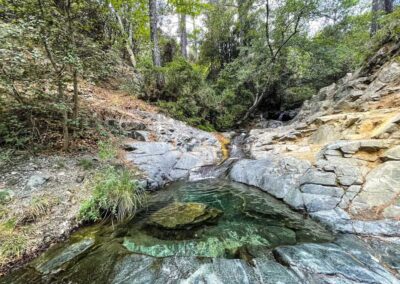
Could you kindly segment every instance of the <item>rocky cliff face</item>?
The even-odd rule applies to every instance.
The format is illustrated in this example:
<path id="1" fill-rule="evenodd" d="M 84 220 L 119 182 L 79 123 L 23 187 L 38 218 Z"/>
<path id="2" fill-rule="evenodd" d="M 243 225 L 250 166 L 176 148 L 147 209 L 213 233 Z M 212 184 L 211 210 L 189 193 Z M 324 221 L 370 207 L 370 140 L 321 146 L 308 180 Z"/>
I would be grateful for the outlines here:
<path id="1" fill-rule="evenodd" d="M 235 164 L 230 174 L 233 180 L 256 186 L 283 200 L 294 208 L 306 210 L 314 217 L 328 224 L 338 231 L 370 235 L 381 235 L 400 236 L 400 55 L 399 43 L 391 43 L 382 48 L 365 66 L 353 74 L 349 74 L 338 82 L 322 89 L 318 94 L 305 103 L 297 117 L 289 124 L 275 128 L 252 129 L 247 139 L 246 148 L 251 159 L 243 160 Z"/>

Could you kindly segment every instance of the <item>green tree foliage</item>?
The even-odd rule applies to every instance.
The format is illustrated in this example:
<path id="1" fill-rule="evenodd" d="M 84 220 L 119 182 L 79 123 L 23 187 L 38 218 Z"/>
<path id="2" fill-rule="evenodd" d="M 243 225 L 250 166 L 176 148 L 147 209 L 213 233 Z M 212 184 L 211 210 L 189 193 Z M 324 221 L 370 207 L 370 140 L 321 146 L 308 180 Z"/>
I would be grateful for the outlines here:
<path id="1" fill-rule="evenodd" d="M 79 92 L 78 77 L 90 80 L 102 80 L 114 72 L 115 58 L 111 49 L 112 42 L 108 37 L 104 37 L 104 29 L 109 16 L 105 6 L 95 1 L 83 1 L 79 0 L 71 1 L 29 0 L 25 1 L 3 1 L 1 8 L 5 16 L 0 23 L 0 58 L 0 100 L 1 104 L 0 121 L 0 144 L 6 144 L 25 149 L 31 145 L 49 144 L 58 147 L 62 140 L 64 150 L 68 149 L 71 132 L 83 130 L 84 122 L 78 117 L 79 107 L 78 96 Z M 73 95 L 68 94 L 67 85 L 73 86 Z"/>
<path id="2" fill-rule="evenodd" d="M 378 17 L 368 9 L 361 9 L 359 0 L 265 0 L 261 1 L 247 0 L 204 1 L 194 0 L 106 0 L 102 1 L 88 0 L 2 0 L 0 4 L 2 19 L 0 23 L 0 143 L 21 147 L 31 144 L 51 143 L 59 146 L 62 139 L 65 150 L 71 139 L 83 133 L 85 122 L 79 114 L 79 80 L 102 81 L 115 74 L 121 65 L 130 70 L 129 79 L 122 85 L 125 90 L 156 104 L 175 117 L 207 130 L 224 130 L 236 127 L 259 114 L 269 118 L 277 118 L 277 112 L 298 107 L 322 87 L 332 83 L 347 73 L 353 71 L 381 44 L 398 37 L 399 10 Z M 179 18 L 180 53 L 175 35 L 161 26 L 164 16 L 170 16 L 171 12 Z M 186 16 L 196 18 L 194 32 L 187 34 Z M 370 35 L 371 21 L 378 21 L 376 26 L 381 28 L 371 40 Z M 186 44 L 193 49 L 195 56 L 187 56 Z M 194 41 L 191 47 L 187 39 Z"/>
<path id="3" fill-rule="evenodd" d="M 208 94 L 201 97 L 208 103 L 202 103 L 197 95 L 195 106 L 209 106 L 210 109 L 202 108 L 203 117 L 217 129 L 226 129 L 231 128 L 260 113 L 265 117 L 276 119 L 278 111 L 299 107 L 303 101 L 311 97 L 321 88 L 332 83 L 360 66 L 374 49 L 374 45 L 380 46 L 384 40 L 376 42 L 378 38 L 387 37 L 389 30 L 395 31 L 399 17 L 395 12 L 380 19 L 382 29 L 371 41 L 370 36 L 371 12 L 359 8 L 359 0 L 301 1 L 292 0 L 255 2 L 248 1 L 235 1 L 213 2 L 209 5 L 204 22 L 207 29 L 202 41 L 199 65 L 207 66 L 208 72 L 205 83 L 206 89 L 197 93 Z M 177 96 L 172 101 L 170 94 L 166 93 L 161 99 L 166 100 L 172 115 L 181 118 L 196 114 L 195 108 L 187 102 L 188 96 L 177 91 Z M 197 125 L 199 121 L 189 116 L 186 120 Z M 174 89 L 180 89 L 178 82 Z"/>

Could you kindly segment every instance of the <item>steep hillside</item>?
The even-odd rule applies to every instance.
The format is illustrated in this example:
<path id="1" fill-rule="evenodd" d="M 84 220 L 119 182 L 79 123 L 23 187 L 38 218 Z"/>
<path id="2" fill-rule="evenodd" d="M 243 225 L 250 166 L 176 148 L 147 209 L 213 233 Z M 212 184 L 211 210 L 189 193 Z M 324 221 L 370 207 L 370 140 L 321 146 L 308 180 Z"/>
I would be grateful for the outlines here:
<path id="1" fill-rule="evenodd" d="M 159 113 L 158 109 L 124 92 L 96 86 L 82 82 L 81 86 L 82 100 L 82 112 L 94 123 L 86 128 L 93 132 L 98 142 L 88 139 L 89 135 L 85 135 L 83 139 L 78 139 L 73 152 L 63 153 L 51 151 L 35 155 L 25 152 L 5 152 L 0 160 L 0 275 L 19 264 L 24 263 L 52 244 L 64 239 L 82 223 L 79 213 L 83 203 L 93 194 L 93 180 L 105 169 L 111 166 L 118 168 L 126 168 L 130 170 L 143 188 L 150 189 L 160 188 L 167 183 L 194 174 L 201 166 L 217 164 L 223 158 L 221 145 L 215 135 L 193 128 Z"/>

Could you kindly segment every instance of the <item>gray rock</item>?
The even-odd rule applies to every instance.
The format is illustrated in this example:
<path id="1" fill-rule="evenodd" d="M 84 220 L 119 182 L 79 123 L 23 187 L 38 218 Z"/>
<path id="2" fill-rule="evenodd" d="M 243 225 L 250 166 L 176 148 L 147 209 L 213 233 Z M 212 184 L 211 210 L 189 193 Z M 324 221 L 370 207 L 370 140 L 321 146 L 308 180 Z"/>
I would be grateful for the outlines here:
<path id="1" fill-rule="evenodd" d="M 373 252 L 379 257 L 386 267 L 390 267 L 393 271 L 397 271 L 397 276 L 400 277 L 400 242 L 392 242 L 376 238 L 369 238 L 367 241 Z"/>
<path id="2" fill-rule="evenodd" d="M 145 124 L 141 122 L 129 121 L 122 121 L 120 125 L 123 129 L 128 131 L 137 130 L 144 130 L 146 129 L 146 125 Z"/>
<path id="3" fill-rule="evenodd" d="M 227 283 L 233 284 L 258 283 L 260 282 L 259 276 L 255 273 L 252 267 L 242 260 L 236 259 L 215 259 L 212 263 L 208 264 L 204 264 L 198 268 L 195 272 L 182 282 L 185 283 L 214 283 L 218 284 Z"/>
<path id="4" fill-rule="evenodd" d="M 357 152 L 359 150 L 360 144 L 358 141 L 339 141 L 339 142 L 332 144 L 327 147 L 328 150 L 335 150 L 339 149 L 344 153 L 349 154 L 353 154 Z"/>
<path id="5" fill-rule="evenodd" d="M 350 252 L 334 244 L 301 244 L 303 245 L 278 247 L 274 251 L 274 255 L 280 262 L 289 267 L 297 273 L 297 275 L 307 283 L 375 283 L 388 284 L 399 283 L 399 280 L 372 258 L 361 258 L 354 250 Z"/>
<path id="6" fill-rule="evenodd" d="M 382 220 L 373 221 L 369 221 L 353 220 L 352 223 L 352 230 L 348 232 L 369 236 L 369 235 L 376 236 L 385 236 L 400 237 L 400 221 Z"/>
<path id="7" fill-rule="evenodd" d="M 313 194 L 303 193 L 303 198 L 305 206 L 308 212 L 313 212 L 325 210 L 329 210 L 333 209 L 337 206 L 340 201 L 340 198 L 324 195 Z"/>
<path id="8" fill-rule="evenodd" d="M 261 160 L 242 160 L 234 164 L 230 173 L 230 178 L 235 181 L 259 187 L 263 190 L 278 198 L 284 198 L 288 193 L 288 192 L 297 188 L 299 184 L 298 183 L 299 178 L 310 166 L 309 162 L 300 160 L 290 157 L 269 156 L 269 158 Z"/>
<path id="9" fill-rule="evenodd" d="M 147 155 L 151 156 L 156 155 L 162 155 L 168 152 L 169 151 L 173 150 L 173 146 L 167 143 L 163 142 L 139 142 L 135 143 L 129 143 L 125 145 L 130 146 L 133 150 L 134 148 L 133 152 L 137 155 L 143 155 L 143 156 Z"/>
<path id="10" fill-rule="evenodd" d="M 172 180 L 176 180 L 185 179 L 189 177 L 189 170 L 176 169 L 172 169 L 169 173 L 169 175 Z"/>
<path id="11" fill-rule="evenodd" d="M 301 192 L 310 194 L 321 195 L 329 196 L 334 197 L 340 197 L 344 194 L 344 190 L 341 187 L 324 186 L 316 184 L 306 184 L 301 187 Z"/>
<path id="12" fill-rule="evenodd" d="M 300 185 L 307 184 L 317 184 L 331 186 L 335 186 L 336 184 L 336 176 L 334 173 L 328 172 L 322 172 L 317 170 L 311 169 L 309 169 L 300 180 Z"/>
<path id="13" fill-rule="evenodd" d="M 369 152 L 374 152 L 378 151 L 382 149 L 386 149 L 390 146 L 391 142 L 389 139 L 389 141 L 383 140 L 371 139 L 369 140 L 361 140 L 360 143 L 360 150 L 361 150 Z"/>
<path id="14" fill-rule="evenodd" d="M 361 190 L 361 186 L 357 185 L 352 185 L 346 190 L 339 205 L 340 208 L 345 209 L 350 205 L 350 203 Z"/>
<path id="15" fill-rule="evenodd" d="M 202 166 L 202 160 L 197 156 L 192 153 L 184 153 L 180 158 L 179 160 L 174 166 L 175 169 L 188 170 L 194 169 L 198 167 Z"/>
<path id="16" fill-rule="evenodd" d="M 152 271 L 154 266 L 156 263 L 156 259 L 152 257 L 141 255 L 128 255 L 116 264 L 113 274 L 114 275 L 110 283 L 117 284 L 138 284 L 155 283 L 157 277 L 156 272 Z"/>
<path id="17" fill-rule="evenodd" d="M 335 156 L 331 157 L 327 156 L 327 160 L 318 160 L 317 165 L 320 168 L 326 171 L 332 171 L 336 174 L 339 184 L 343 185 L 348 186 L 355 184 L 362 184 L 364 180 L 364 175 L 369 169 L 366 164 L 352 158 L 343 158 Z"/>
<path id="18" fill-rule="evenodd" d="M 378 208 L 391 203 L 397 197 L 400 192 L 400 161 L 389 161 L 380 165 L 371 171 L 367 176 L 363 189 L 354 199 L 350 207 L 350 211 L 355 215 L 365 213 L 373 213 L 374 208 Z"/>
<path id="19" fill-rule="evenodd" d="M 382 213 L 383 217 L 391 219 L 398 219 L 400 215 L 400 198 L 398 201 L 397 199 L 397 204 L 394 204 L 390 205 L 384 209 Z"/>
<path id="20" fill-rule="evenodd" d="M 155 182 L 158 185 L 155 187 L 159 187 L 172 180 L 169 174 L 177 162 L 181 155 L 181 152 L 177 151 L 168 150 L 172 148 L 168 144 L 164 145 L 156 144 L 157 145 L 154 149 L 154 153 L 157 153 L 152 155 L 151 148 L 152 150 L 151 143 L 146 144 L 145 148 L 141 146 L 139 151 L 137 150 L 130 152 L 126 155 L 127 160 L 132 162 L 137 165 L 139 169 L 143 171 L 149 178 L 151 183 Z M 142 150 L 150 150 L 150 152 L 145 152 Z"/>
<path id="21" fill-rule="evenodd" d="M 337 156 L 342 157 L 342 155 L 343 155 L 341 151 L 337 150 L 327 150 L 322 152 L 324 153 L 322 154 L 329 156 Z"/>
<path id="22" fill-rule="evenodd" d="M 260 283 L 272 284 L 281 283 L 288 283 L 286 284 L 295 283 L 301 283 L 301 280 L 296 276 L 294 272 L 289 269 L 281 264 L 271 260 L 263 258 L 257 258 L 253 260 L 255 265 L 255 269 L 260 278 Z"/>
<path id="23" fill-rule="evenodd" d="M 29 179 L 26 185 L 26 187 L 30 190 L 38 189 L 39 188 L 47 182 L 50 178 L 48 175 L 38 174 L 34 175 L 32 175 Z"/>
<path id="24" fill-rule="evenodd" d="M 400 145 L 398 145 L 388 150 L 383 154 L 381 158 L 385 161 L 392 160 L 400 161 Z"/>
<path id="25" fill-rule="evenodd" d="M 290 190 L 287 195 L 283 199 L 285 203 L 286 203 L 292 207 L 299 210 L 302 209 L 304 209 L 304 203 L 303 196 L 299 189 L 295 188 L 291 190 Z"/>
<path id="26" fill-rule="evenodd" d="M 400 65 L 398 62 L 394 61 L 390 64 L 391 65 L 386 66 L 379 72 L 378 76 L 378 80 L 384 83 L 389 83 L 399 78 L 400 74 Z"/>
<path id="27" fill-rule="evenodd" d="M 333 141 L 339 139 L 340 139 L 341 134 L 337 131 L 333 125 L 325 124 L 321 126 L 320 126 L 317 131 L 314 132 L 309 139 L 310 144 L 311 143 L 318 144 L 322 144 Z"/>

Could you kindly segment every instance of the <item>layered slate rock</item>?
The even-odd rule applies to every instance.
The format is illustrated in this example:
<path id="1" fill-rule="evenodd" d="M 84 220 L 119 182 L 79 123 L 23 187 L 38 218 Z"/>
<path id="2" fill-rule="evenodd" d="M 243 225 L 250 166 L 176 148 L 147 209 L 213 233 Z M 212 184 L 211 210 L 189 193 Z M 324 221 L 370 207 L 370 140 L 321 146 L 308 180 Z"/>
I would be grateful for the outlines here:
<path id="1" fill-rule="evenodd" d="M 299 186 L 300 185 L 299 178 L 310 168 L 310 164 L 308 162 L 289 157 L 279 157 L 271 155 L 268 158 L 259 160 L 242 160 L 236 163 L 230 172 L 230 176 L 232 180 L 243 183 L 259 187 L 259 188 L 278 198 L 283 198 L 289 204 L 296 208 L 302 208 L 304 204 L 300 195 Z"/>
<path id="2" fill-rule="evenodd" d="M 294 246 L 285 246 L 274 249 L 274 255 L 279 261 L 290 268 L 307 283 L 378 283 L 387 284 L 400 283 L 399 279 L 394 276 L 380 264 L 376 261 L 376 256 L 371 253 L 366 246 L 360 245 L 360 241 L 346 237 L 340 237 L 336 244 L 305 244 Z"/>
<path id="3" fill-rule="evenodd" d="M 337 231 L 367 235 L 400 236 L 400 216 L 399 167 L 396 163 L 400 162 L 400 81 L 399 62 L 389 56 L 369 73 L 362 70 L 347 75 L 336 83 L 321 89 L 317 94 L 304 103 L 297 117 L 292 121 L 272 129 L 268 123 L 258 123 L 259 128 L 250 130 L 245 146 L 250 158 L 256 160 L 275 160 L 268 163 L 269 167 L 262 166 L 266 162 L 248 161 L 232 166 L 231 179 L 256 186 L 276 196 L 297 209 L 304 209 L 314 218 L 318 219 Z M 283 167 L 278 161 L 290 158 L 310 162 L 309 168 L 297 176 L 291 174 L 291 169 Z M 289 176 L 295 180 L 283 182 L 283 186 L 277 187 L 274 178 L 278 178 Z M 386 47 L 379 51 L 382 55 L 387 51 Z"/>
<path id="4" fill-rule="evenodd" d="M 220 158 L 220 151 L 219 144 L 216 140 L 212 140 L 214 144 L 212 145 L 208 143 L 204 145 L 200 145 L 189 148 L 181 147 L 165 142 L 139 142 L 124 144 L 124 148 L 127 152 L 126 156 L 127 160 L 132 162 L 142 170 L 147 177 L 148 188 L 156 188 L 164 185 L 169 182 L 176 180 L 188 178 L 190 174 L 195 172 L 205 166 L 217 164 Z"/>
<path id="5" fill-rule="evenodd" d="M 119 127 L 123 129 L 132 140 L 127 142 L 122 147 L 126 152 L 126 160 L 137 166 L 142 172 L 146 179 L 146 187 L 152 189 L 157 189 L 172 181 L 186 179 L 196 175 L 204 167 L 215 165 L 219 163 L 223 157 L 220 142 L 212 134 L 189 126 L 184 123 L 165 116 L 161 114 L 148 113 L 136 109 L 137 114 L 143 117 L 145 123 L 138 123 L 134 121 L 125 121 L 121 123 Z"/>
<path id="6" fill-rule="evenodd" d="M 284 283 L 298 283 L 300 281 L 294 273 L 278 263 L 271 260 L 263 259 L 254 259 L 254 267 L 242 260 L 236 259 L 200 259 L 193 257 L 183 257 L 165 258 L 161 260 L 145 256 L 132 255 L 124 258 L 116 267 L 111 283 L 119 284 L 126 283 L 158 283 L 162 284 L 167 283 L 230 283 L 234 284 L 253 283 L 263 283 L 267 284 Z"/>
<path id="7" fill-rule="evenodd" d="M 211 223 L 215 221 L 221 214 L 222 216 L 222 211 L 215 208 L 211 208 L 204 204 L 192 202 L 188 203 L 175 202 L 163 208 L 152 214 L 147 221 L 147 225 L 151 226 L 155 226 L 162 229 L 172 230 L 181 229 L 187 229 L 199 226 L 206 223 Z"/>
<path id="8" fill-rule="evenodd" d="M 367 175 L 365 183 L 362 190 L 354 199 L 350 208 L 351 213 L 356 215 L 365 213 L 367 211 L 374 211 L 378 212 L 383 207 L 390 204 L 397 199 L 400 192 L 400 161 L 388 161 L 375 168 Z"/>

